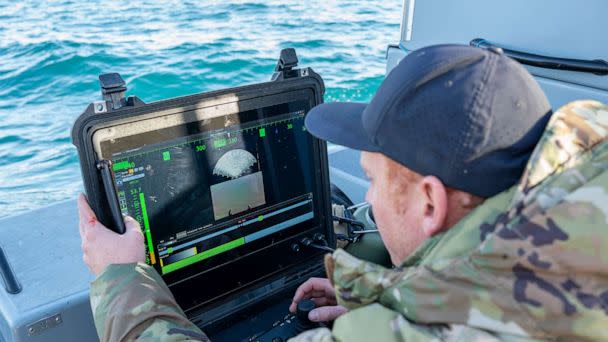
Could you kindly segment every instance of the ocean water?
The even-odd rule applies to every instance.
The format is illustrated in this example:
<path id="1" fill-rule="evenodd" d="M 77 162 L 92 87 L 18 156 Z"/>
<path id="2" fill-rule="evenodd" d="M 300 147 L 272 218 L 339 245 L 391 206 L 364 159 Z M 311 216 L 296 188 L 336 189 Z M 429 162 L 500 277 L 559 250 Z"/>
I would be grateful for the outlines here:
<path id="1" fill-rule="evenodd" d="M 275 0 L 241 1 L 233 0 L 207 1 L 132 1 L 124 2 L 102 1 L 16 1 L 0 0 L 0 217 L 16 214 L 55 202 L 73 198 L 83 189 L 77 156 L 69 135 L 73 122 L 89 103 L 100 99 L 98 74 L 118 71 L 128 83 L 128 94 L 136 94 L 146 102 L 268 80 L 276 63 L 281 48 L 296 47 L 302 66 L 311 66 L 324 78 L 327 89 L 325 101 L 368 101 L 384 77 L 386 45 L 398 42 L 401 0 L 279 1 Z"/>

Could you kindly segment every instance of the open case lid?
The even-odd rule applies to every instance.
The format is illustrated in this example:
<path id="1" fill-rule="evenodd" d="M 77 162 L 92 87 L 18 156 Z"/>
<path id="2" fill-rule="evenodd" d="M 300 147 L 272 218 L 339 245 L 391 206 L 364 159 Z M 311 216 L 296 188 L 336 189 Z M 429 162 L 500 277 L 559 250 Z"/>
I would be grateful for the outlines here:
<path id="1" fill-rule="evenodd" d="M 163 277 L 179 303 L 186 312 L 227 300 L 267 281 L 292 274 L 313 263 L 319 265 L 323 251 L 300 247 L 304 238 L 322 241 L 332 247 L 336 244 L 333 237 L 326 144 L 306 132 L 303 124 L 305 113 L 323 100 L 324 87 L 322 79 L 311 68 L 297 69 L 297 58 L 293 49 L 285 49 L 282 53 L 271 82 L 257 84 L 188 96 L 146 104 L 134 96 L 124 97 L 126 86 L 118 74 L 100 75 L 103 100 L 89 105 L 72 127 L 72 140 L 77 148 L 87 197 L 100 222 L 118 232 L 123 231 L 121 215 L 126 213 L 137 218 L 146 237 L 147 260 Z M 160 181 L 159 175 L 173 175 L 182 171 L 164 167 L 175 160 L 175 152 L 190 152 L 188 161 L 202 159 L 182 170 L 189 172 L 210 171 L 205 174 L 189 176 L 197 185 L 213 204 L 183 212 L 175 218 L 182 223 L 193 216 L 189 213 L 207 211 L 212 223 L 202 226 L 198 220 L 190 227 L 175 228 L 170 219 L 157 224 L 171 215 L 172 199 L 155 207 L 158 197 L 162 197 L 165 178 Z M 303 181 L 307 188 L 293 198 L 269 193 Z M 220 167 L 222 161 L 241 163 L 249 157 L 248 172 L 232 173 Z M 226 203 L 230 193 L 241 202 L 243 197 L 252 196 L 245 208 L 235 209 L 236 203 Z M 190 198 L 174 208 L 204 201 L 184 189 Z M 282 177 L 277 170 L 281 158 L 287 161 L 279 166 L 287 170 Z M 267 132 L 270 128 L 277 131 L 276 141 Z M 286 133 L 279 137 L 279 123 Z M 287 145 L 294 146 L 294 151 L 284 150 Z M 157 176 L 156 182 L 145 181 Z M 231 143 L 241 148 L 228 148 Z"/>

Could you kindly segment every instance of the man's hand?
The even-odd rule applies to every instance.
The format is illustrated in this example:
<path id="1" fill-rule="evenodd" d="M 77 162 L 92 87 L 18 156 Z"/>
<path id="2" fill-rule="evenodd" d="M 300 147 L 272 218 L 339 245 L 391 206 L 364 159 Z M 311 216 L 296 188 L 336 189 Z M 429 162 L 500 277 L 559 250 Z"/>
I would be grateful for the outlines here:
<path id="1" fill-rule="evenodd" d="M 328 279 L 324 278 L 310 278 L 301 285 L 297 289 L 289 309 L 293 313 L 295 313 L 297 305 L 302 299 L 310 299 L 314 301 L 317 307 L 309 313 L 309 319 L 314 322 L 323 322 L 332 321 L 348 311 L 342 306 L 337 305 L 335 291 Z"/>
<path id="2" fill-rule="evenodd" d="M 140 262 L 145 262 L 145 253 L 144 238 L 137 221 L 130 217 L 125 217 L 126 232 L 122 235 L 114 232 L 107 228 L 98 221 L 95 214 L 90 207 L 84 195 L 81 193 L 78 199 L 79 221 L 79 225 L 82 242 L 83 259 L 93 274 L 98 275 L 110 264 L 120 264 Z"/>

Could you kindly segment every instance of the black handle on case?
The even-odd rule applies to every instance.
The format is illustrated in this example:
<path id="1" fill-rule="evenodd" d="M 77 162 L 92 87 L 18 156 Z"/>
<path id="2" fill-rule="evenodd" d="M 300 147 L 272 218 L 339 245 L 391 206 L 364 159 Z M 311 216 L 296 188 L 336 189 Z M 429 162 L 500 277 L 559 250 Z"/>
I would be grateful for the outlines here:
<path id="1" fill-rule="evenodd" d="M 21 292 L 22 288 L 15 275 L 1 246 L 0 247 L 0 275 L 3 280 L 6 291 L 11 294 L 16 294 Z"/>
<path id="2" fill-rule="evenodd" d="M 122 215 L 118 201 L 118 198 L 114 186 L 113 176 L 111 172 L 112 165 L 110 160 L 102 160 L 97 164 L 97 168 L 101 171 L 101 176 L 108 203 L 115 229 L 112 229 L 120 234 L 124 234 L 126 230 L 125 224 Z"/>
<path id="3" fill-rule="evenodd" d="M 539 55 L 503 48 L 482 38 L 478 38 L 471 40 L 470 45 L 476 47 L 488 49 L 502 49 L 504 54 L 523 64 L 538 67 L 550 69 L 574 71 L 592 73 L 598 75 L 608 75 L 608 62 L 601 60 L 587 60 L 571 59 Z"/>

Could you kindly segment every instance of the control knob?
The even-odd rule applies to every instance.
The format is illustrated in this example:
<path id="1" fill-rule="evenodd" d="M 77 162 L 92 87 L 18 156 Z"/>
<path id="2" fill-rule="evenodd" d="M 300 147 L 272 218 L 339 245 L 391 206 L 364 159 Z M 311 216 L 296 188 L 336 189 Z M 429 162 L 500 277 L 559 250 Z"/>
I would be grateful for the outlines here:
<path id="1" fill-rule="evenodd" d="M 309 320 L 308 315 L 312 310 L 316 308 L 315 304 L 312 300 L 308 299 L 302 299 L 297 305 L 296 314 L 297 320 L 296 329 L 299 333 L 303 331 L 318 327 L 318 324 Z"/>

